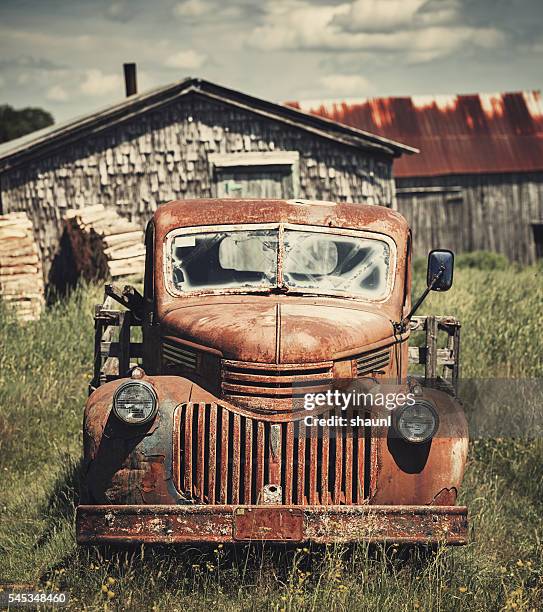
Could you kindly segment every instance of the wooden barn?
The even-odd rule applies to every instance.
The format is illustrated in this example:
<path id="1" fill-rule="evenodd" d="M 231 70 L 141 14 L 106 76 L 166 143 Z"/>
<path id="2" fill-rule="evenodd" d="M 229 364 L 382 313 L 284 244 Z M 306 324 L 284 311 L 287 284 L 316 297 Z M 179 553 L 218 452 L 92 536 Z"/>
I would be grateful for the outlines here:
<path id="1" fill-rule="evenodd" d="M 430 248 L 447 247 L 457 252 L 487 250 L 502 253 L 512 260 L 529 263 L 543 256 L 543 107 L 539 92 L 422 97 L 380 98 L 357 102 L 320 104 L 316 102 L 290 104 L 324 117 L 386 137 L 407 142 L 421 150 L 419 155 L 404 157 L 395 164 L 398 209 L 407 217 L 413 229 L 415 253 L 423 256 Z"/>
<path id="2" fill-rule="evenodd" d="M 46 277 L 59 250 L 59 242 L 68 211 L 90 207 L 114 209 L 128 221 L 143 227 L 156 207 L 173 199 L 201 197 L 274 197 L 366 202 L 391 207 L 395 200 L 392 167 L 395 158 L 417 150 L 389 139 L 290 108 L 253 97 L 200 79 L 190 78 L 146 93 L 131 95 L 120 103 L 62 125 L 57 125 L 0 146 L 0 192 L 2 213 L 24 211 L 32 218 Z M 210 218 L 210 223 L 221 222 Z"/>

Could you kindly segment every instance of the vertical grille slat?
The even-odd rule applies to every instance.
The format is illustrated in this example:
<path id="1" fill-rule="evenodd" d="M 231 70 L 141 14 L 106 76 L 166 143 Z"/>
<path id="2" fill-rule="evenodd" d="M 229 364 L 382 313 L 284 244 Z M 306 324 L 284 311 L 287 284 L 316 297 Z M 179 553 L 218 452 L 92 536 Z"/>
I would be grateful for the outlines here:
<path id="1" fill-rule="evenodd" d="M 328 505 L 331 503 L 328 486 L 329 482 L 329 454 L 330 456 L 329 447 L 329 427 L 321 428 L 322 436 L 322 452 L 319 453 L 321 464 L 321 483 L 320 487 L 321 495 L 321 505 Z"/>
<path id="2" fill-rule="evenodd" d="M 232 474 L 232 496 L 231 494 L 232 503 L 238 504 L 240 500 L 239 491 L 240 493 L 240 474 L 241 470 L 240 451 L 240 417 L 237 413 L 233 415 L 232 459 L 233 459 L 231 468 Z"/>
<path id="3" fill-rule="evenodd" d="M 332 430 L 327 427 L 317 426 L 306 428 L 302 421 L 270 422 L 240 414 L 217 404 L 189 403 L 181 406 L 176 419 L 179 429 L 179 446 L 174 468 L 179 488 L 196 503 L 225 504 L 251 504 L 278 503 L 304 505 L 357 504 L 363 503 L 369 489 L 368 477 L 369 435 L 364 429 L 343 427 Z M 275 492 L 271 484 L 280 487 L 281 494 Z"/>
<path id="4" fill-rule="evenodd" d="M 192 495 L 193 493 L 193 485 L 192 476 L 193 472 L 192 465 L 192 458 L 193 453 L 192 436 L 193 412 L 193 408 L 192 404 L 188 404 L 185 409 L 184 430 L 184 442 L 183 446 L 184 464 L 184 489 Z"/>
<path id="5" fill-rule="evenodd" d="M 357 494 L 356 499 L 358 503 L 362 503 L 364 496 L 364 480 L 359 478 L 358 479 L 358 474 L 363 474 L 365 469 L 365 446 L 364 431 L 362 428 L 358 430 L 358 434 L 355 443 L 357 443 L 358 447 L 357 477 L 356 480 L 357 490 Z"/>
<path id="6" fill-rule="evenodd" d="M 309 505 L 315 505 L 319 504 L 317 485 L 317 475 L 319 462 L 317 453 L 318 445 L 318 436 L 320 427 L 312 426 L 310 434 L 310 451 L 308 464 L 309 472 Z"/>
<path id="7" fill-rule="evenodd" d="M 285 504 L 293 504 L 293 480 L 295 463 L 294 462 L 294 425 L 292 422 L 288 422 L 286 426 L 285 440 L 284 461 L 284 480 L 283 499 Z"/>
<path id="8" fill-rule="evenodd" d="M 245 449 L 244 482 L 244 494 L 243 503 L 251 503 L 253 458 L 252 448 L 253 430 L 253 424 L 251 419 L 244 419 L 245 427 Z"/>
<path id="9" fill-rule="evenodd" d="M 221 409 L 221 443 L 220 464 L 219 495 L 220 504 L 227 504 L 228 475 L 228 455 L 229 433 L 229 413 L 226 409 Z"/>
<path id="10" fill-rule="evenodd" d="M 341 431 L 336 431 L 335 440 L 335 460 L 334 465 L 335 469 L 334 492 L 334 503 L 342 503 L 343 499 L 342 498 L 343 457 L 343 439 Z"/>
<path id="11" fill-rule="evenodd" d="M 212 406 L 208 404 L 209 408 L 209 437 L 204 443 L 209 445 L 208 476 L 208 497 L 209 503 L 214 504 L 216 500 L 215 488 L 216 486 L 216 474 L 217 452 L 217 410 L 214 410 Z"/>
<path id="12" fill-rule="evenodd" d="M 282 429 L 280 424 L 271 424 L 269 427 L 269 442 L 268 447 L 269 451 L 268 484 L 271 484 L 281 486 L 281 465 L 282 443 Z"/>
<path id="13" fill-rule="evenodd" d="M 301 427 L 300 422 L 296 423 L 297 429 L 297 437 L 296 439 L 298 448 L 297 459 L 297 490 L 296 503 L 300 505 L 306 505 L 305 492 L 305 471 L 306 463 L 305 459 L 306 453 L 306 432 L 305 427 Z"/>
<path id="14" fill-rule="evenodd" d="M 356 427 L 351 428 L 352 434 L 352 444 L 353 454 L 351 479 L 352 495 L 352 502 L 357 503 L 357 497 L 358 491 L 357 482 L 357 478 L 356 476 L 359 458 L 359 447 L 357 443 L 357 434 L 358 428 Z"/>
<path id="15" fill-rule="evenodd" d="M 353 457 L 353 440 L 351 428 L 346 426 L 345 431 L 344 459 L 345 475 L 344 481 L 345 501 L 347 505 L 353 504 L 352 487 L 352 479 L 353 469 L 352 460 L 347 459 Z"/>
<path id="16" fill-rule="evenodd" d="M 257 433 L 256 456 L 256 503 L 261 503 L 260 496 L 264 483 L 264 457 L 265 453 L 264 442 L 264 423 L 260 420 L 257 425 Z"/>
<path id="17" fill-rule="evenodd" d="M 205 460 L 205 456 L 207 441 L 205 438 L 205 413 L 206 411 L 204 406 L 199 406 L 197 413 L 197 427 L 196 431 L 198 437 L 194 444 L 196 459 L 195 463 L 196 467 L 195 492 L 195 496 L 199 498 L 204 498 Z"/>

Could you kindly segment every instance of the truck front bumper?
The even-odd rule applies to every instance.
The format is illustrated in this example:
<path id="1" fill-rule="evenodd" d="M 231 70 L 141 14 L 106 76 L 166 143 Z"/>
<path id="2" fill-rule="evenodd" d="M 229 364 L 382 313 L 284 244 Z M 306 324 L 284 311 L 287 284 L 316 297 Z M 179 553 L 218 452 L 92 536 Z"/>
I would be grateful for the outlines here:
<path id="1" fill-rule="evenodd" d="M 77 508 L 76 519 L 77 542 L 81 544 L 133 544 L 137 543 L 160 544 L 191 543 L 238 543 L 252 541 L 335 543 L 349 543 L 358 541 L 457 545 L 466 544 L 468 535 L 467 507 L 456 506 L 285 506 L 269 505 L 247 506 L 207 505 L 82 505 Z"/>

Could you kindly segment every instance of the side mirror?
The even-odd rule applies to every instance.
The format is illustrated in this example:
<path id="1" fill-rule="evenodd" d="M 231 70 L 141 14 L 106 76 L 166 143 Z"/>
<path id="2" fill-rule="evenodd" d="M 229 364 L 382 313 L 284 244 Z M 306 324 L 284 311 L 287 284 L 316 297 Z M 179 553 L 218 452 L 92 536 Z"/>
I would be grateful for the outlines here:
<path id="1" fill-rule="evenodd" d="M 448 250 L 432 250 L 429 254 L 428 258 L 427 275 L 427 288 L 434 291 L 447 291 L 451 288 L 453 281 L 454 257 L 453 251 Z"/>
<path id="2" fill-rule="evenodd" d="M 452 251 L 446 250 L 434 250 L 429 253 L 428 259 L 427 276 L 427 287 L 419 298 L 412 307 L 410 312 L 399 322 L 394 324 L 395 329 L 401 332 L 405 331 L 407 324 L 426 298 L 430 291 L 446 291 L 451 288 L 453 279 L 454 255 Z"/>

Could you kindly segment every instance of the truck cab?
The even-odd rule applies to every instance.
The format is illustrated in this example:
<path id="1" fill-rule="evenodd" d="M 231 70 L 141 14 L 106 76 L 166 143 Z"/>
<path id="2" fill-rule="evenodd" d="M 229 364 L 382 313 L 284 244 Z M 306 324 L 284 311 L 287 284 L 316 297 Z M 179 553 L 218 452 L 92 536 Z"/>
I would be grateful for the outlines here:
<path id="1" fill-rule="evenodd" d="M 382 541 L 463 544 L 467 537 L 467 509 L 455 504 L 466 461 L 468 436 L 465 415 L 454 393 L 459 361 L 459 322 L 451 317 L 415 317 L 411 301 L 411 234 L 405 218 L 393 210 L 372 205 L 294 200 L 227 200 L 179 200 L 160 207 L 147 227 L 144 295 L 129 286 L 122 293 L 109 286 L 106 301 L 96 309 L 95 371 L 84 419 L 84 482 L 77 517 L 77 536 L 80 543 L 293 541 L 320 542 Z M 429 255 L 428 290 L 447 290 L 452 282 L 452 254 L 440 250 Z M 414 330 L 427 334 L 422 346 L 408 346 Z M 130 330 L 142 327 L 142 341 L 136 342 Z M 410 362 L 418 364 L 418 375 L 410 373 Z M 112 308 L 115 300 L 125 309 Z"/>

